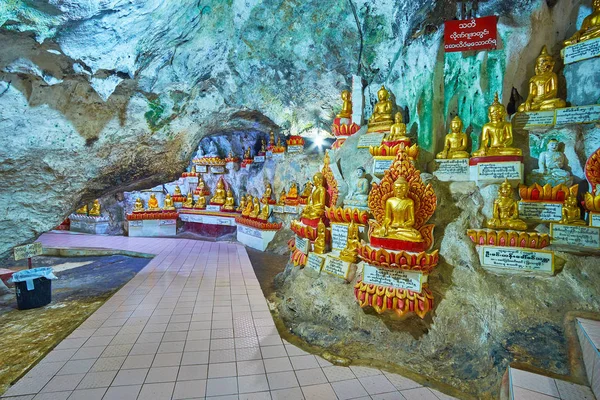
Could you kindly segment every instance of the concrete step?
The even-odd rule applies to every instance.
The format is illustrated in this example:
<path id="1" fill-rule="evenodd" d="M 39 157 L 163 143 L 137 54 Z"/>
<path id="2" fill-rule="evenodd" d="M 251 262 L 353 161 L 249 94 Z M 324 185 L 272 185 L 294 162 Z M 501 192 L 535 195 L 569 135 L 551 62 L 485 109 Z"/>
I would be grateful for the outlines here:
<path id="1" fill-rule="evenodd" d="M 593 392 L 597 398 L 600 398 L 600 321 L 581 318 L 577 318 L 576 327 L 583 356 L 587 377 Z"/>
<path id="2" fill-rule="evenodd" d="M 509 375 L 509 395 L 510 400 L 554 400 L 558 399 L 569 400 L 594 400 L 596 399 L 590 387 L 580 385 L 538 374 L 510 367 L 507 375 Z"/>

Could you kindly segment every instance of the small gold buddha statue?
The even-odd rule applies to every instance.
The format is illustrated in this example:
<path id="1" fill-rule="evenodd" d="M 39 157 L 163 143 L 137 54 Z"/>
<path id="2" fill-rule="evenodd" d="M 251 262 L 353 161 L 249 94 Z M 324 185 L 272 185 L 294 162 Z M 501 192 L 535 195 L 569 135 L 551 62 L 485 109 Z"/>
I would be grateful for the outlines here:
<path id="1" fill-rule="evenodd" d="M 193 208 L 193 204 L 194 205 L 192 192 L 188 192 L 186 200 L 183 202 L 182 207 L 185 208 Z"/>
<path id="2" fill-rule="evenodd" d="M 597 213 L 600 212 L 600 185 L 597 185 L 595 188 L 593 184 L 592 185 L 591 191 L 584 194 L 584 200 L 585 208 L 589 211 Z"/>
<path id="3" fill-rule="evenodd" d="M 569 39 L 564 41 L 564 45 L 566 46 L 593 39 L 600 37 L 600 0 L 593 0 L 592 5 L 592 13 L 586 17 L 583 21 L 580 29 Z"/>
<path id="4" fill-rule="evenodd" d="M 219 179 L 216 187 L 214 196 L 211 198 L 210 203 L 213 204 L 218 205 L 222 205 L 225 203 L 226 197 L 225 185 L 224 184 L 223 179 Z"/>
<path id="5" fill-rule="evenodd" d="M 171 211 L 175 209 L 172 198 L 170 194 L 166 194 L 164 201 L 163 210 Z"/>
<path id="6" fill-rule="evenodd" d="M 393 105 L 391 100 L 389 99 L 390 95 L 383 85 L 377 94 L 378 98 L 378 102 L 374 106 L 372 115 L 368 123 L 368 132 L 389 132 L 393 122 L 392 114 L 393 110 Z"/>
<path id="7" fill-rule="evenodd" d="M 570 194 L 565 198 L 563 205 L 562 212 L 562 218 L 559 222 L 559 224 L 574 225 L 586 225 L 585 221 L 581 219 L 581 211 L 577 203 L 577 199 L 576 195 Z"/>
<path id="8" fill-rule="evenodd" d="M 161 210 L 159 206 L 158 200 L 156 199 L 156 195 L 153 193 L 152 193 L 149 200 L 148 201 L 148 211 L 159 211 Z"/>
<path id="9" fill-rule="evenodd" d="M 88 215 L 91 216 L 100 216 L 101 214 L 101 207 L 98 199 L 97 199 L 93 201 L 92 207 L 89 211 Z"/>
<path id="10" fill-rule="evenodd" d="M 206 199 L 204 196 L 200 195 L 197 200 L 193 207 L 195 209 L 205 209 L 206 207 Z"/>
<path id="11" fill-rule="evenodd" d="M 78 209 L 77 209 L 75 213 L 78 214 L 84 215 L 88 215 L 88 206 L 89 205 L 85 204 Z"/>
<path id="12" fill-rule="evenodd" d="M 307 182 L 301 195 L 302 198 L 308 198 L 311 194 L 313 189 L 313 185 L 311 181 L 307 181 Z"/>
<path id="13" fill-rule="evenodd" d="M 194 165 L 192 165 L 190 171 L 191 174 L 195 175 L 197 173 L 196 170 L 196 166 Z"/>
<path id="14" fill-rule="evenodd" d="M 242 212 L 242 216 L 249 217 L 253 210 L 253 197 L 249 194 L 247 194 L 246 199 L 245 205 L 245 209 Z"/>
<path id="15" fill-rule="evenodd" d="M 529 80 L 529 94 L 525 102 L 518 107 L 519 112 L 546 110 L 552 110 L 556 108 L 561 108 L 566 106 L 566 102 L 558 97 L 558 79 L 557 75 L 553 70 L 555 63 L 551 55 L 548 54 L 546 45 L 544 45 L 539 56 L 537 57 L 535 67 L 535 75 Z"/>
<path id="16" fill-rule="evenodd" d="M 287 195 L 285 189 L 282 189 L 281 193 L 280 194 L 279 199 L 277 204 L 281 206 L 285 205 L 285 202 L 287 198 Z"/>
<path id="17" fill-rule="evenodd" d="M 206 184 L 201 175 L 199 178 L 198 184 L 196 188 L 196 192 L 200 194 L 202 194 L 206 193 Z"/>
<path id="18" fill-rule="evenodd" d="M 133 212 L 143 212 L 145 211 L 144 206 L 142 199 L 138 197 L 135 202 Z"/>
<path id="19" fill-rule="evenodd" d="M 235 199 L 233 195 L 232 189 L 228 189 L 227 192 L 225 203 L 222 207 L 222 210 L 230 211 L 234 211 L 235 209 Z"/>
<path id="20" fill-rule="evenodd" d="M 406 136 L 406 126 L 403 122 L 402 114 L 398 111 L 395 116 L 394 124 L 391 126 L 390 131 L 385 140 L 385 141 L 389 142 L 393 142 L 402 141 L 410 142 L 410 138 Z"/>
<path id="21" fill-rule="evenodd" d="M 240 197 L 239 205 L 238 206 L 236 210 L 238 212 L 243 212 L 246 206 L 246 196 L 242 194 Z"/>
<path id="22" fill-rule="evenodd" d="M 326 250 L 326 228 L 324 223 L 322 219 L 320 219 L 318 224 L 317 227 L 317 236 L 315 240 L 313 250 L 314 248 L 314 253 L 320 254 L 324 254 Z"/>
<path id="23" fill-rule="evenodd" d="M 174 192 L 174 196 L 182 196 L 182 193 L 180 188 L 178 184 L 177 186 L 176 184 Z"/>
<path id="24" fill-rule="evenodd" d="M 415 212 L 414 201 L 408 196 L 409 186 L 408 182 L 404 177 L 400 176 L 396 180 L 393 187 L 394 195 L 386 200 L 385 205 L 385 215 L 381 226 L 374 231 L 374 236 L 379 237 L 388 238 L 412 242 L 423 242 L 423 238 L 420 232 L 414 228 L 415 220 Z"/>
<path id="25" fill-rule="evenodd" d="M 292 184 L 287 194 L 286 198 L 293 199 L 297 199 L 298 197 L 298 188 L 296 182 L 292 182 Z"/>
<path id="26" fill-rule="evenodd" d="M 523 230 L 527 230 L 527 225 L 523 220 L 519 219 L 518 204 L 512 197 L 513 189 L 506 178 L 498 190 L 498 198 L 494 201 L 493 210 L 493 217 L 487 221 L 487 227 L 493 229 L 502 229 Z"/>
<path id="27" fill-rule="evenodd" d="M 258 219 L 262 221 L 268 221 L 270 214 L 270 207 L 268 203 L 264 203 L 262 207 L 259 216 L 258 214 Z"/>
<path id="28" fill-rule="evenodd" d="M 452 120 L 450 126 L 450 131 L 445 137 L 443 150 L 435 156 L 438 159 L 458 159 L 469 158 L 469 154 L 466 150 L 468 143 L 468 138 L 465 132 L 463 132 L 463 123 L 459 116 L 455 116 Z"/>
<path id="29" fill-rule="evenodd" d="M 307 205 L 302 212 L 302 217 L 309 219 L 313 219 L 320 218 L 323 214 L 325 210 L 325 204 L 326 200 L 327 192 L 323 184 L 323 176 L 321 172 L 317 172 L 313 177 L 314 187 L 308 199 Z"/>
<path id="30" fill-rule="evenodd" d="M 356 263 L 358 262 L 358 248 L 360 243 L 358 225 L 352 221 L 348 227 L 347 246 L 340 253 L 340 259 L 347 262 Z"/>
<path id="31" fill-rule="evenodd" d="M 248 160 L 251 159 L 252 159 L 251 150 L 250 146 L 248 146 L 244 153 L 244 159 Z"/>
<path id="32" fill-rule="evenodd" d="M 344 119 L 351 119 L 352 115 L 352 109 L 351 92 L 347 90 L 343 90 L 341 93 L 342 104 L 342 108 L 340 112 L 336 116 L 337 118 Z"/>
<path id="33" fill-rule="evenodd" d="M 249 215 L 250 218 L 258 218 L 258 217 L 260 213 L 260 203 L 258 197 L 254 197 L 252 201 L 252 210 Z"/>
<path id="34" fill-rule="evenodd" d="M 269 134 L 269 144 L 271 147 L 276 145 L 274 144 L 276 144 L 274 132 L 271 130 Z"/>
<path id="35" fill-rule="evenodd" d="M 488 108 L 488 117 L 490 121 L 483 126 L 480 144 L 480 148 L 472 154 L 473 157 L 488 156 L 522 156 L 521 149 L 510 147 L 513 142 L 513 135 L 512 126 L 510 122 L 506 120 L 506 108 L 499 102 L 498 93 L 495 93 L 494 103 Z"/>
<path id="36" fill-rule="evenodd" d="M 263 139 L 261 139 L 261 146 L 260 153 L 263 153 L 263 155 L 266 151 L 266 141 Z"/>
<path id="37" fill-rule="evenodd" d="M 271 184 L 267 182 L 266 184 L 265 182 L 265 191 L 262 198 L 261 199 L 261 203 L 266 204 L 268 204 L 271 199 L 272 193 L 272 188 Z"/>

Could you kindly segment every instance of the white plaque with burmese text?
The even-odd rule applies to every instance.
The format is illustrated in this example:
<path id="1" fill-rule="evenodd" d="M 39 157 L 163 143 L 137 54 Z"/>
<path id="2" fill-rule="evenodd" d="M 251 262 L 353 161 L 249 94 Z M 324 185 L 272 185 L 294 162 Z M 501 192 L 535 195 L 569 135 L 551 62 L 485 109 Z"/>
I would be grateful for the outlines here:
<path id="1" fill-rule="evenodd" d="M 291 206 L 288 205 L 284 206 L 284 212 L 286 213 L 293 214 L 297 214 L 298 212 L 298 207 L 296 206 Z"/>
<path id="2" fill-rule="evenodd" d="M 322 256 L 312 252 L 308 254 L 306 268 L 313 270 L 319 274 L 320 274 L 321 271 L 325 261 L 325 257 Z"/>
<path id="3" fill-rule="evenodd" d="M 325 262 L 324 271 L 332 275 L 334 275 L 346 280 L 349 278 L 350 272 L 351 263 L 340 259 L 335 257 L 328 256 Z"/>
<path id="4" fill-rule="evenodd" d="M 363 268 L 363 283 L 372 284 L 380 286 L 392 286 L 390 287 L 405 289 L 420 293 L 422 289 L 422 284 L 426 282 L 427 278 L 420 272 L 396 269 L 376 267 L 366 263 Z"/>
<path id="5" fill-rule="evenodd" d="M 513 180 L 522 180 L 522 163 L 518 161 L 511 162 L 490 162 L 477 164 L 477 180 L 491 180 L 498 181 L 506 179 Z"/>
<path id="6" fill-rule="evenodd" d="M 279 153 L 273 153 L 272 159 L 276 161 L 283 161 L 285 158 L 285 153 L 281 152 L 277 152 Z"/>
<path id="7" fill-rule="evenodd" d="M 600 227 L 600 214 L 598 213 L 590 212 L 589 215 L 589 225 L 593 227 Z"/>
<path id="8" fill-rule="evenodd" d="M 196 171 L 199 173 L 204 173 L 208 172 L 208 169 L 206 165 L 197 165 L 196 167 Z"/>
<path id="9" fill-rule="evenodd" d="M 217 205 L 207 205 L 206 207 L 206 211 L 215 212 L 220 212 L 221 210 L 221 206 Z"/>
<path id="10" fill-rule="evenodd" d="M 588 248 L 600 249 L 600 228 L 580 225 L 564 225 L 551 223 L 550 228 L 551 244 L 567 245 Z"/>
<path id="11" fill-rule="evenodd" d="M 295 244 L 296 249 L 305 254 L 308 254 L 310 250 L 310 244 L 308 239 L 300 237 L 301 236 L 296 235 Z"/>
<path id="12" fill-rule="evenodd" d="M 273 155 L 273 152 L 271 151 L 267 151 L 266 153 L 266 157 L 267 159 L 271 159 Z"/>
<path id="13" fill-rule="evenodd" d="M 290 153 L 298 153 L 303 152 L 304 148 L 304 145 L 290 145 L 287 147 L 287 151 Z"/>
<path id="14" fill-rule="evenodd" d="M 226 171 L 225 166 L 211 166 L 210 169 L 211 173 L 216 174 L 224 174 Z"/>
<path id="15" fill-rule="evenodd" d="M 478 246 L 481 265 L 486 268 L 494 268 L 515 270 L 519 271 L 540 272 L 554 274 L 554 254 L 550 251 L 509 247 L 489 246 Z"/>
<path id="16" fill-rule="evenodd" d="M 551 110 L 549 111 L 523 112 L 516 113 L 513 119 L 516 128 L 525 129 L 536 127 L 544 127 L 553 126 L 555 122 L 555 110 Z"/>
<path id="17" fill-rule="evenodd" d="M 565 47 L 563 51 L 564 63 L 568 64 L 599 56 L 600 56 L 600 37 L 595 39 L 589 40 Z"/>
<path id="18" fill-rule="evenodd" d="M 332 248 L 336 250 L 342 250 L 346 248 L 348 236 L 348 224 L 331 223 L 331 228 Z"/>
<path id="19" fill-rule="evenodd" d="M 560 221 L 562 218 L 562 203 L 538 202 L 519 201 L 518 204 L 519 217 L 526 219 L 538 221 Z"/>
<path id="20" fill-rule="evenodd" d="M 360 137 L 357 146 L 357 148 L 368 148 L 372 146 L 380 146 L 384 138 L 385 134 L 386 133 L 373 133 L 371 134 L 365 134 Z"/>
<path id="21" fill-rule="evenodd" d="M 284 213 L 284 206 L 278 205 L 273 205 L 272 208 L 274 213 Z"/>
<path id="22" fill-rule="evenodd" d="M 572 124 L 593 123 L 600 121 L 600 105 L 590 105 L 588 106 L 577 106 L 559 109 L 556 110 L 556 125 Z"/>
<path id="23" fill-rule="evenodd" d="M 254 158 L 254 162 L 257 163 L 264 163 L 265 161 L 265 156 L 255 156 Z"/>
<path id="24" fill-rule="evenodd" d="M 380 159 L 376 158 L 374 159 L 373 168 L 373 175 L 380 176 L 384 175 L 385 171 L 389 169 L 393 163 L 394 159 L 395 158 L 387 159 Z"/>
<path id="25" fill-rule="evenodd" d="M 433 173 L 434 176 L 441 181 L 470 181 L 469 161 L 468 157 L 463 159 L 436 159 L 437 169 Z"/>

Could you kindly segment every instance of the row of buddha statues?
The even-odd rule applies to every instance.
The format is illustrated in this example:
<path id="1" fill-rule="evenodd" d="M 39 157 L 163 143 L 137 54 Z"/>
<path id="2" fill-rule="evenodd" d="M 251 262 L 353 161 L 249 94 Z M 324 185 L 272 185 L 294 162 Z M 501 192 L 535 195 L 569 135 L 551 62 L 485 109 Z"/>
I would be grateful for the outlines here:
<path id="1" fill-rule="evenodd" d="M 88 204 L 84 204 L 83 206 L 78 209 L 77 209 L 75 213 L 81 215 L 86 215 L 94 217 L 97 217 L 101 215 L 101 208 L 100 203 L 98 199 L 97 199 L 92 202 L 92 207 L 88 209 Z"/>

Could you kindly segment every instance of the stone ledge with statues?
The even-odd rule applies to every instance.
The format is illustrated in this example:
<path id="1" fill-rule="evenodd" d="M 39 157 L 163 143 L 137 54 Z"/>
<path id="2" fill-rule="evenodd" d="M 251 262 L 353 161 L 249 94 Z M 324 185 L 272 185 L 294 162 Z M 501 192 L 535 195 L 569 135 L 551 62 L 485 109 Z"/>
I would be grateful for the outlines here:
<path id="1" fill-rule="evenodd" d="M 87 203 L 68 217 L 69 223 L 69 231 L 93 234 L 108 234 L 110 217 L 101 214 L 101 209 L 99 201 L 95 200 L 92 206 L 88 211 Z"/>
<path id="2" fill-rule="evenodd" d="M 484 246 L 482 245 L 509 247 L 517 247 L 535 249 L 542 249 L 550 245 L 550 237 L 547 233 L 529 232 L 525 232 L 509 230 L 474 229 L 470 229 L 466 231 L 468 236 L 474 244 Z"/>
<path id="3" fill-rule="evenodd" d="M 578 185 L 569 186 L 562 184 L 555 186 L 548 184 L 543 186 L 537 183 L 530 186 L 520 185 L 518 190 L 521 201 L 518 202 L 518 210 L 523 219 L 543 222 L 560 221 L 562 218 L 563 208 L 563 204 L 570 194 L 577 196 L 578 190 Z"/>
<path id="4" fill-rule="evenodd" d="M 340 148 L 347 138 L 353 135 L 360 130 L 360 126 L 352 121 L 352 108 L 351 91 L 345 90 L 341 92 L 342 108 L 339 114 L 336 115 L 332 125 L 332 132 L 336 139 L 331 148 L 336 149 Z"/>
<path id="5" fill-rule="evenodd" d="M 206 157 L 196 158 L 193 161 L 194 164 L 204 166 L 225 166 L 227 162 L 227 160 L 217 156 L 204 156 Z"/>

